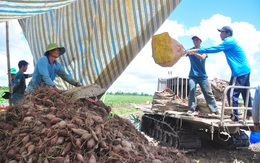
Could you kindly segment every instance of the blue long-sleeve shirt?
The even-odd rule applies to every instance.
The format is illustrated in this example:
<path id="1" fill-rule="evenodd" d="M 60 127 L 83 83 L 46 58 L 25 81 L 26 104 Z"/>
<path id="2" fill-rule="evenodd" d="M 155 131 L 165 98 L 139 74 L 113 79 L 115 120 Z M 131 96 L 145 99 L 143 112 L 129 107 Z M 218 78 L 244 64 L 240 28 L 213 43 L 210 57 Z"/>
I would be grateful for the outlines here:
<path id="1" fill-rule="evenodd" d="M 232 77 L 236 77 L 244 75 L 250 73 L 251 70 L 244 51 L 241 46 L 239 46 L 235 39 L 231 36 L 229 36 L 225 38 L 222 43 L 216 46 L 211 47 L 207 48 L 201 48 L 197 49 L 197 52 L 200 53 L 215 53 L 223 51 L 225 54 L 227 62 L 231 70 L 231 75 Z"/>
<path id="2" fill-rule="evenodd" d="M 206 59 L 208 56 L 206 53 L 206 58 L 202 60 L 203 59 L 200 59 L 194 55 L 189 55 L 188 53 L 187 57 L 189 57 L 191 66 L 190 68 L 189 77 L 208 77 L 206 73 L 205 66 Z M 195 48 L 190 48 L 193 49 Z"/>
<path id="3" fill-rule="evenodd" d="M 73 85 L 76 85 L 77 81 L 76 81 L 69 76 L 65 71 L 61 64 L 59 64 L 55 59 L 53 66 L 50 62 L 48 57 L 46 56 L 44 56 L 40 58 L 35 66 L 35 67 L 31 81 L 29 83 L 27 89 L 26 87 L 26 92 L 28 92 L 40 86 L 47 86 L 54 87 L 55 85 L 55 83 L 53 81 L 57 75 L 63 79 L 64 80 Z"/>
<path id="4" fill-rule="evenodd" d="M 252 115 L 254 123 L 255 124 L 260 124 L 260 87 L 259 85 L 256 89 L 254 97 L 254 100 L 252 110 Z"/>

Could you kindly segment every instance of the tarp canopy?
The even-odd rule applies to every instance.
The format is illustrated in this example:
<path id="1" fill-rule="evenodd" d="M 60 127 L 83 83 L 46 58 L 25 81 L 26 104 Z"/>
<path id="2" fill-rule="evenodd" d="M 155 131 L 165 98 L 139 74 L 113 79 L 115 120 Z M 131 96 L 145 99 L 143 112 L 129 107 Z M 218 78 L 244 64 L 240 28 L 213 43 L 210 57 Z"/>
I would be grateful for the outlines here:
<path id="1" fill-rule="evenodd" d="M 44 14 L 40 14 L 21 19 L 19 21 L 32 53 L 35 63 L 43 55 L 48 44 L 54 42 L 66 48 L 66 53 L 59 58 L 58 60 L 65 68 L 68 73 L 74 78 L 80 81 L 83 85 L 98 84 L 102 87 L 108 89 L 112 84 L 120 75 L 148 41 L 151 37 L 177 6 L 181 0 L 77 0 L 74 2 L 67 0 L 62 1 L 46 1 L 46 6 L 55 7 L 58 9 L 48 11 Z M 63 88 L 67 89 L 72 87 L 60 79 L 56 80 Z M 29 5 L 35 4 L 28 1 L 21 1 Z M 57 7 L 59 2 L 63 3 L 61 8 Z M 31 12 L 38 11 L 40 7 L 35 10 L 32 8 Z M 10 5 L 13 1 L 6 1 Z M 31 8 L 26 5 L 26 9 Z M 0 20 L 3 19 L 0 14 Z M 72 4 L 66 5 L 68 3 Z"/>
<path id="2" fill-rule="evenodd" d="M 28 0 L 1 0 L 0 3 L 0 22 L 3 22 L 8 21 L 14 19 L 19 19 L 31 16 L 38 14 L 40 14 L 51 11 L 51 10 L 60 8 L 70 4 L 73 2 L 77 1 L 75 0 Z"/>

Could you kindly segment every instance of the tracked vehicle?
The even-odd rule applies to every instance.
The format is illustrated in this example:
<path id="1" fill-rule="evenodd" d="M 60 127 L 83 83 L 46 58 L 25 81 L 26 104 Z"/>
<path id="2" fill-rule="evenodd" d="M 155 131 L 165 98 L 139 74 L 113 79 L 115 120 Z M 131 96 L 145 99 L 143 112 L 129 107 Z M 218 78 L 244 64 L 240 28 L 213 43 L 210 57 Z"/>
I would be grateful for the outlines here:
<path id="1" fill-rule="evenodd" d="M 186 113 L 188 109 L 187 101 L 188 93 L 188 78 L 184 78 L 174 77 L 176 78 L 159 79 L 158 86 L 158 90 L 166 86 L 172 90 L 173 94 L 167 92 L 164 97 L 158 98 L 164 91 L 158 91 L 154 96 L 152 106 L 148 107 L 143 106 L 138 108 L 144 112 L 141 123 L 141 131 L 142 131 L 149 136 L 161 142 L 163 145 L 170 146 L 180 149 L 191 151 L 195 150 L 201 147 L 202 140 L 210 140 L 224 147 L 233 149 L 242 148 L 247 148 L 250 143 L 248 135 L 243 130 L 249 130 L 253 125 L 253 120 L 247 120 L 246 111 L 253 109 L 248 106 L 248 99 L 250 90 L 255 89 L 254 87 L 230 86 L 225 86 L 221 92 L 213 92 L 215 96 L 217 94 L 222 98 L 218 100 L 220 113 L 219 115 L 212 115 L 207 110 L 199 109 L 200 113 L 197 115 L 190 115 Z M 238 107 L 231 107 L 227 106 L 227 99 L 226 95 L 228 90 L 233 88 L 247 89 L 247 97 L 244 104 Z M 230 114 L 233 112 L 232 109 L 238 109 L 240 116 L 240 120 L 235 122 L 230 119 Z"/>

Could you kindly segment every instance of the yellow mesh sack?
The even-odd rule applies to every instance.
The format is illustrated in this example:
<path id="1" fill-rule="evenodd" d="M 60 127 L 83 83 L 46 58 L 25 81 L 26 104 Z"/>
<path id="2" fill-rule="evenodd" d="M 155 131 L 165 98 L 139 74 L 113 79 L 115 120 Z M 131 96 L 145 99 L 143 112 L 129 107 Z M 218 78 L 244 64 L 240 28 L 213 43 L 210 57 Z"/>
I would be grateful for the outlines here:
<path id="1" fill-rule="evenodd" d="M 165 33 L 158 34 L 153 36 L 152 39 L 152 56 L 156 64 L 157 64 L 163 67 L 171 67 L 181 58 L 184 53 L 185 50 L 181 44 L 176 40 L 170 37 L 169 33 L 167 32 L 163 32 Z"/>

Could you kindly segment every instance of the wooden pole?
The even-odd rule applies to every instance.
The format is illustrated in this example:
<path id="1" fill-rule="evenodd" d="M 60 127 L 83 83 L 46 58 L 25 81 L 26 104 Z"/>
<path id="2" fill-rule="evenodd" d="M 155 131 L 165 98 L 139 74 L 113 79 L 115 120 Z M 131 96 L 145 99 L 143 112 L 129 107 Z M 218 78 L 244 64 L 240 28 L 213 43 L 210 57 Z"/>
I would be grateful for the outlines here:
<path id="1" fill-rule="evenodd" d="M 6 25 L 6 47 L 7 55 L 6 53 L 7 57 L 7 61 L 8 75 L 8 81 L 9 91 L 12 95 L 11 81 L 10 66 L 10 62 L 9 47 L 9 25 L 7 20 Z M 12 107 L 12 103 L 10 98 L 9 101 L 9 106 Z"/>

